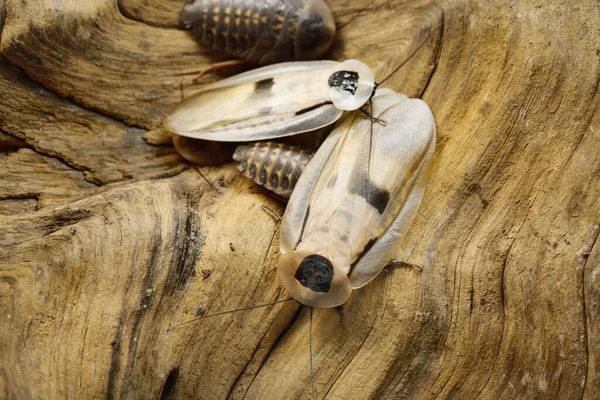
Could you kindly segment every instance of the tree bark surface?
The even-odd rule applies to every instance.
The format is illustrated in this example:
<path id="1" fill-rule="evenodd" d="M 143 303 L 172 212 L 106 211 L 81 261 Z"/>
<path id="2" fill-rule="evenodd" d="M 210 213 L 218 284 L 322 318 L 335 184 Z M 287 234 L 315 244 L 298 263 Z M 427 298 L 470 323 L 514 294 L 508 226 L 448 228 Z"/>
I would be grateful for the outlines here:
<path id="1" fill-rule="evenodd" d="M 228 57 L 201 47 L 177 22 L 182 0 L 0 1 L 0 398 L 215 399 L 310 399 L 309 309 L 291 302 L 188 322 L 194 318 L 288 298 L 272 270 L 278 260 L 279 224 L 262 206 L 281 214 L 285 207 L 255 187 L 231 165 L 201 169 L 182 160 L 159 127 L 170 107 L 200 88 L 191 79 L 208 64 Z M 380 81 L 416 50 L 413 56 L 384 86 L 425 100 L 435 113 L 438 137 L 433 173 L 416 220 L 393 261 L 373 282 L 355 292 L 343 307 L 344 324 L 335 309 L 314 310 L 312 348 L 316 397 L 331 399 L 475 399 L 596 399 L 600 390 L 600 124 L 599 106 L 600 58 L 600 7 L 597 1 L 481 0 L 329 0 L 339 31 L 330 56 L 335 59 L 358 58 L 369 64 Z"/>

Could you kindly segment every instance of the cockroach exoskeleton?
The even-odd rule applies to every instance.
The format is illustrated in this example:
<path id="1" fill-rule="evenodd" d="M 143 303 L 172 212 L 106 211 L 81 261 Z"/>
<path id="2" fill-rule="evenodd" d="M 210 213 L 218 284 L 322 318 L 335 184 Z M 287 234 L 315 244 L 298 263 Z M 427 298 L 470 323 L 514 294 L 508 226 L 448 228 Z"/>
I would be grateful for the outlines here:
<path id="1" fill-rule="evenodd" d="M 246 145 L 242 145 L 237 148 L 232 158 L 238 162 L 238 169 L 247 177 L 262 186 L 285 198 L 289 198 L 302 171 L 306 166 L 312 156 L 312 151 L 298 146 L 292 146 L 281 143 L 269 142 L 256 142 Z"/>
<path id="2" fill-rule="evenodd" d="M 289 61 L 315 60 L 321 58 L 330 48 L 336 32 L 335 22 L 331 11 L 323 0 L 194 0 L 184 6 L 181 13 L 181 21 L 203 45 L 240 58 L 254 64 L 265 65 Z M 210 66 L 201 72 L 200 76 L 211 70 L 242 63 L 242 60 L 232 60 Z"/>

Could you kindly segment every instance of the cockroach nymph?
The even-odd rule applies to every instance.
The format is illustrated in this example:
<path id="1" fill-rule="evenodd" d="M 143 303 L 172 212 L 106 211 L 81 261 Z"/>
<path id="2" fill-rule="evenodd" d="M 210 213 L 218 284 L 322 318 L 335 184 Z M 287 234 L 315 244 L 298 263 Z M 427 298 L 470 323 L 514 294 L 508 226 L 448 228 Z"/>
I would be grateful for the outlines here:
<path id="1" fill-rule="evenodd" d="M 258 184 L 268 189 L 285 198 L 289 198 L 302 171 L 306 166 L 312 156 L 312 152 L 299 146 L 292 146 L 280 143 L 270 142 L 257 142 L 246 145 L 238 146 L 232 158 L 238 162 L 238 168 L 244 175 Z"/>
<path id="2" fill-rule="evenodd" d="M 288 61 L 316 60 L 322 57 L 331 46 L 336 32 L 335 23 L 331 10 L 323 0 L 194 0 L 184 6 L 181 13 L 181 21 L 201 43 L 211 48 L 246 60 L 251 63 L 265 65 Z"/>

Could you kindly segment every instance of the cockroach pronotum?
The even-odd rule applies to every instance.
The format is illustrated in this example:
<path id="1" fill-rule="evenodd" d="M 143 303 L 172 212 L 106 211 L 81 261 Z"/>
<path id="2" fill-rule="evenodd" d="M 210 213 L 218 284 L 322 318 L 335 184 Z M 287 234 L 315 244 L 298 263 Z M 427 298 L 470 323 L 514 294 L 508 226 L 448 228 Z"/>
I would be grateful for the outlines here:
<path id="1" fill-rule="evenodd" d="M 323 0 L 194 0 L 184 6 L 181 13 L 181 21 L 201 43 L 213 49 L 238 57 L 254 64 L 265 65 L 289 61 L 319 60 L 330 48 L 336 32 L 335 23 L 331 10 Z M 202 74 L 214 69 L 239 64 L 240 59 L 214 64 L 200 73 Z"/>

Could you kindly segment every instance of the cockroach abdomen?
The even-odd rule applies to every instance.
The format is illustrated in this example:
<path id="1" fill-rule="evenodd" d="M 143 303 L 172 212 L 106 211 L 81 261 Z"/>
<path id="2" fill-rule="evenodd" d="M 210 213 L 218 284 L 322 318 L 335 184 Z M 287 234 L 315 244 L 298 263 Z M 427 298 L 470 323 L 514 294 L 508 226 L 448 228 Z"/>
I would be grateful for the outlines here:
<path id="1" fill-rule="evenodd" d="M 232 158 L 238 162 L 238 169 L 247 177 L 268 189 L 285 198 L 289 198 L 298 179 L 302 171 L 310 159 L 312 155 L 308 150 L 298 146 L 291 146 L 280 143 L 270 142 L 257 142 L 238 146 Z"/>

